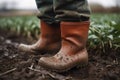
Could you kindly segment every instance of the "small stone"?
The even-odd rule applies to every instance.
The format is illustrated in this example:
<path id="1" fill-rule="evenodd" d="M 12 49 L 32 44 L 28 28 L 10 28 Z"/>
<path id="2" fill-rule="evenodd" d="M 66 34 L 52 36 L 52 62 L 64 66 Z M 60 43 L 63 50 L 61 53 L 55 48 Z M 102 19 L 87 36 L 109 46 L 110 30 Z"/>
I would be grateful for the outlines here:
<path id="1" fill-rule="evenodd" d="M 6 40 L 5 43 L 10 44 L 11 42 L 11 40 Z"/>
<path id="2" fill-rule="evenodd" d="M 9 56 L 9 54 L 10 53 L 6 52 L 5 51 L 4 56 Z"/>

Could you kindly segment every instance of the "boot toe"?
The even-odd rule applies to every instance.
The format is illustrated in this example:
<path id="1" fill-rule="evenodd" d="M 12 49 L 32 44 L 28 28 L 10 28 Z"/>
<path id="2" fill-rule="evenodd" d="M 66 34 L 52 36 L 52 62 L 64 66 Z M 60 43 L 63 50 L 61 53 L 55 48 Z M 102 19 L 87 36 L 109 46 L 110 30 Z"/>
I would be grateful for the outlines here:
<path id="1" fill-rule="evenodd" d="M 51 65 L 53 61 L 53 59 L 49 59 L 52 57 L 43 57 L 39 59 L 39 65 L 44 66 L 44 67 L 49 66 L 47 67 L 51 66 Z"/>
<path id="2" fill-rule="evenodd" d="M 18 47 L 19 50 L 24 51 L 26 50 L 26 45 L 22 44 L 21 43 Z"/>
<path id="3" fill-rule="evenodd" d="M 18 46 L 18 49 L 21 51 L 28 52 L 32 52 L 32 51 L 29 45 L 21 44 Z"/>
<path id="4" fill-rule="evenodd" d="M 44 68 L 51 70 L 57 69 L 59 64 L 58 61 L 56 64 L 56 59 L 55 61 L 54 57 L 42 57 L 41 59 L 40 57 L 39 64 L 39 65 L 43 67 Z"/>
<path id="5" fill-rule="evenodd" d="M 38 64 L 43 67 L 47 68 L 51 68 L 50 64 L 49 63 L 51 62 L 48 61 L 49 57 L 47 60 L 47 57 L 43 57 L 39 59 L 39 63 Z"/>
<path id="6" fill-rule="evenodd" d="M 60 72 L 60 73 L 68 70 L 69 68 L 69 66 L 67 64 L 63 63 L 59 60 L 58 60 L 54 57 L 42 57 L 41 59 L 40 57 L 39 64 L 39 65 L 48 70 L 51 70 L 56 72 Z"/>

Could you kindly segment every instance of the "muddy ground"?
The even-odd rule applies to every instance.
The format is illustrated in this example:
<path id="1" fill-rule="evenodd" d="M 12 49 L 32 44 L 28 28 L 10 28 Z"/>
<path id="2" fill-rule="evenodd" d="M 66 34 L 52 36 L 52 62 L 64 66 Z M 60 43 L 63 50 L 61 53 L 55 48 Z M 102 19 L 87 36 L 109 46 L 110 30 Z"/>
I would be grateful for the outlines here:
<path id="1" fill-rule="evenodd" d="M 45 55 L 31 55 L 28 53 L 22 52 L 17 49 L 17 46 L 20 42 L 27 43 L 29 44 L 35 42 L 31 39 L 27 39 L 26 37 L 19 35 L 17 35 L 13 33 L 6 31 L 0 30 L 0 80 L 120 80 L 120 50 L 118 49 L 114 50 L 112 49 L 108 49 L 106 53 L 104 53 L 98 49 L 90 49 L 88 50 L 89 54 L 89 64 L 86 66 L 82 68 L 74 68 L 68 71 L 63 73 L 59 73 L 48 71 L 43 68 L 37 64 L 38 60 L 41 56 L 47 56 Z"/>

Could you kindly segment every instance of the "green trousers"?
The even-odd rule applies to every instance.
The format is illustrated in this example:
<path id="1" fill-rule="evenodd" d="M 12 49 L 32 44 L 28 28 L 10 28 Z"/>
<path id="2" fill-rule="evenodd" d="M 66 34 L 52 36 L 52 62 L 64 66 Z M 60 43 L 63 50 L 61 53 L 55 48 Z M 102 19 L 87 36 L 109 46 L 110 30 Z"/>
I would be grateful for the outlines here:
<path id="1" fill-rule="evenodd" d="M 39 9 L 39 13 L 38 17 L 42 20 L 50 24 L 57 23 L 62 22 L 60 21 L 75 22 L 85 21 L 89 20 L 90 14 L 90 12 L 87 0 L 36 0 L 37 8 Z"/>

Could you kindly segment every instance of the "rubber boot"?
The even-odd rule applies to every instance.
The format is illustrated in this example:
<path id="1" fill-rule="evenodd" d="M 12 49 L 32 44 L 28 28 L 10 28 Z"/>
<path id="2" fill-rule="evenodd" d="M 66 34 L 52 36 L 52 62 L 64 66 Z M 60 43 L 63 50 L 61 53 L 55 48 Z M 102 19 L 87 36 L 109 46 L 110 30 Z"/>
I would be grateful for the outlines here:
<path id="1" fill-rule="evenodd" d="M 32 45 L 20 44 L 18 48 L 22 51 L 28 52 L 36 54 L 52 53 L 54 53 L 58 52 L 61 46 L 61 35 L 60 26 L 59 25 L 55 25 L 54 23 L 54 25 L 50 25 L 46 23 L 43 21 L 41 21 L 41 26 L 40 31 L 41 29 L 40 33 L 41 32 L 39 39 L 36 43 Z"/>
<path id="2" fill-rule="evenodd" d="M 89 26 L 90 22 L 88 21 L 84 21 L 86 22 L 61 22 L 61 34 L 62 42 L 62 46 L 59 52 L 53 56 L 51 57 L 44 57 L 40 58 L 39 63 L 39 65 L 43 66 L 44 68 L 49 69 L 53 71 L 59 72 L 63 72 L 68 70 L 74 67 L 80 65 L 78 66 L 84 65 L 88 63 L 88 54 L 85 46 L 86 44 L 87 39 L 88 35 Z"/>

